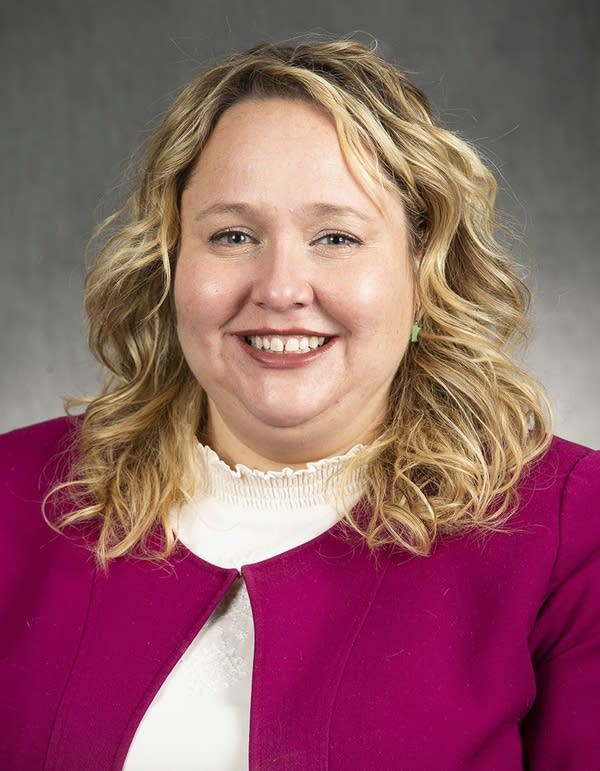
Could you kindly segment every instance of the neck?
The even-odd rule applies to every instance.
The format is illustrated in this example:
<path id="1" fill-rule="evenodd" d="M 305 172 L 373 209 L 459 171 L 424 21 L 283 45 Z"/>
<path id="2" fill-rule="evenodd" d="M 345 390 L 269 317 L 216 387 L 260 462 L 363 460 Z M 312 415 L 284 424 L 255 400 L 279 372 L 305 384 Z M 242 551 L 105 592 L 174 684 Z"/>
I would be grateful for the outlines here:
<path id="1" fill-rule="evenodd" d="M 306 467 L 307 463 L 330 457 L 343 455 L 356 445 L 370 443 L 378 433 L 372 430 L 355 430 L 349 431 L 333 436 L 326 426 L 320 428 L 317 436 L 311 436 L 293 429 L 276 429 L 271 437 L 261 441 L 254 437 L 250 440 L 242 435 L 231 430 L 215 409 L 209 415 L 205 441 L 231 469 L 239 464 L 261 471 L 280 471 L 284 468 L 301 469 Z"/>

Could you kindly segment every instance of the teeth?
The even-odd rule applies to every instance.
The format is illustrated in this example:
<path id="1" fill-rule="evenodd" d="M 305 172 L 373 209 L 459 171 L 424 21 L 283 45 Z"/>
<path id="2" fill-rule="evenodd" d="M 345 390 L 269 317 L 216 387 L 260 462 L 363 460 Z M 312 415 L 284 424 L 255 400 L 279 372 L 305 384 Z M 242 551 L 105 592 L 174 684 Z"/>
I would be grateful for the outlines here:
<path id="1" fill-rule="evenodd" d="M 309 336 L 250 336 L 245 339 L 250 345 L 260 350 L 265 350 L 277 353 L 304 353 L 310 350 L 314 350 L 322 346 L 325 343 L 326 337 Z"/>

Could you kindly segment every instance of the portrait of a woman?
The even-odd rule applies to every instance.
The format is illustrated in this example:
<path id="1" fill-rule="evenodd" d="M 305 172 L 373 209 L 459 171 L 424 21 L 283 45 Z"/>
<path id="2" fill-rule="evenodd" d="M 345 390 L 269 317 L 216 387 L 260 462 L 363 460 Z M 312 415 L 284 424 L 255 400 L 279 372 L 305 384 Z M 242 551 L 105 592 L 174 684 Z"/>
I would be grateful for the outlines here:
<path id="1" fill-rule="evenodd" d="M 546 396 L 513 355 L 527 335 L 528 293 L 495 222 L 495 179 L 473 147 L 434 120 L 426 96 L 395 66 L 361 43 L 343 40 L 293 45 L 261 44 L 217 62 L 197 76 L 176 99 L 150 140 L 133 196 L 98 232 L 85 295 L 90 348 L 105 370 L 104 386 L 76 414 L 14 431 L 2 437 L 1 537 L 0 765 L 4 768 L 66 771 L 170 769 L 497 771 L 600 768 L 600 453 L 553 436 Z"/>

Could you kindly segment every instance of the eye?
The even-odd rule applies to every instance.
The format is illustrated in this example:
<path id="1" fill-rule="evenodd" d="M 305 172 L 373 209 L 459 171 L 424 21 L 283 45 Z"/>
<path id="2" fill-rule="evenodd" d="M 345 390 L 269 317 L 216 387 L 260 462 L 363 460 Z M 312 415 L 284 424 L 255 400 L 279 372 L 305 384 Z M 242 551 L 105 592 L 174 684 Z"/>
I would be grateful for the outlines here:
<path id="1" fill-rule="evenodd" d="M 358 238 L 342 232 L 332 232 L 324 235 L 317 239 L 314 243 L 317 244 L 324 244 L 328 246 L 351 246 L 360 244 L 361 242 Z"/>
<path id="2" fill-rule="evenodd" d="M 210 242 L 212 243 L 223 244 L 233 246 L 244 245 L 249 244 L 252 240 L 248 234 L 242 231 L 236 230 L 225 230 L 217 233 L 210 237 Z"/>

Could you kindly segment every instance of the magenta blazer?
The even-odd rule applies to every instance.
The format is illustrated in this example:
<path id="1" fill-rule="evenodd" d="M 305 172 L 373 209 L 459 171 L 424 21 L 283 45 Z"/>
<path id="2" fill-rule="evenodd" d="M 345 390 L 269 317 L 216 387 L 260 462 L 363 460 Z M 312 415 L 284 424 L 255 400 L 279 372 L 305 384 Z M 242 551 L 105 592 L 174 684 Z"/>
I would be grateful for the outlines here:
<path id="1" fill-rule="evenodd" d="M 359 541 L 344 538 L 339 524 L 297 548 L 242 569 L 252 604 L 256 641 L 252 687 L 249 764 L 251 770 L 341 771 L 517 771 L 593 771 L 600 768 L 600 454 L 556 438 L 546 457 L 523 476 L 521 505 L 506 533 L 447 538 L 426 558 L 412 558 L 396 550 L 383 550 L 376 561 Z M 107 771 L 121 768 L 137 726 L 163 681 L 234 581 L 238 571 L 210 565 L 182 547 L 166 566 L 135 559 L 116 559 L 103 574 L 79 539 L 55 535 L 40 518 L 40 500 L 50 481 L 64 472 L 65 460 L 61 455 L 73 423 L 61 418 L 0 437 L 2 468 L 0 479 L 0 768 L 21 771 Z"/>

